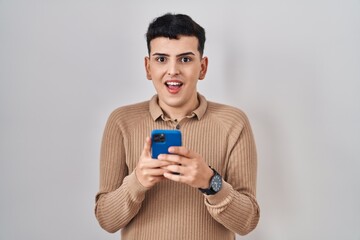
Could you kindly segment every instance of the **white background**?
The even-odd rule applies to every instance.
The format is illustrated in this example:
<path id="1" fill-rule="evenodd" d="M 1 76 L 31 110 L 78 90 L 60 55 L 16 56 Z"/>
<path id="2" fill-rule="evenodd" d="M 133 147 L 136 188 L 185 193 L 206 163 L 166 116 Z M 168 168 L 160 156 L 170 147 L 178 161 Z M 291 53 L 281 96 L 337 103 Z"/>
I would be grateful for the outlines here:
<path id="1" fill-rule="evenodd" d="M 258 200 L 261 207 L 261 220 L 255 231 L 238 239 L 283 240 L 323 239 L 332 240 L 344 239 L 360 240 L 360 150 L 359 146 L 360 122 L 360 0 L 224 1 L 220 4 L 209 1 L 140 1 L 68 0 L 56 1 L 34 0 L 0 0 L 0 239 L 80 239 L 119 239 L 119 233 L 111 235 L 100 228 L 94 216 L 94 197 L 98 189 L 100 141 L 107 117 L 116 107 L 149 99 L 155 93 L 151 82 L 146 80 L 142 60 L 147 53 L 144 35 L 150 20 L 166 12 L 187 13 L 207 30 L 205 53 L 209 58 L 209 71 L 206 80 L 199 83 L 199 91 L 211 100 L 239 107 L 248 114 L 255 134 L 258 152 Z"/>

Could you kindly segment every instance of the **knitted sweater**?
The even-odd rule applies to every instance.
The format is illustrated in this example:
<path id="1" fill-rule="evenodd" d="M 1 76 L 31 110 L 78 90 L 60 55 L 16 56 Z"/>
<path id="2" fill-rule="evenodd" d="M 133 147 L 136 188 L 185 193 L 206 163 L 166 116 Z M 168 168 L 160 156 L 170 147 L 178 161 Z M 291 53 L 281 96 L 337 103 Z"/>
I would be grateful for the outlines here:
<path id="1" fill-rule="evenodd" d="M 139 240 L 185 239 L 192 240 L 235 239 L 235 233 L 242 235 L 247 234 L 256 227 L 259 219 L 259 209 L 256 199 L 256 180 L 257 164 L 255 143 L 248 119 L 243 112 L 233 107 L 207 101 L 203 96 L 199 94 L 200 105 L 193 113 L 176 124 L 166 117 L 158 104 L 156 95 L 149 101 L 118 108 L 110 116 L 106 125 L 101 148 L 100 165 L 100 189 L 96 196 L 96 202 L 95 213 L 101 227 L 110 232 L 115 232 L 121 229 L 122 240 L 134 239 Z M 216 195 L 205 195 L 198 190 L 187 185 L 169 180 L 164 180 L 149 189 L 141 185 L 136 176 L 134 171 L 142 151 L 145 139 L 153 129 L 172 129 L 177 128 L 182 132 L 182 141 L 184 146 L 200 154 L 206 162 L 223 176 L 223 187 Z"/>

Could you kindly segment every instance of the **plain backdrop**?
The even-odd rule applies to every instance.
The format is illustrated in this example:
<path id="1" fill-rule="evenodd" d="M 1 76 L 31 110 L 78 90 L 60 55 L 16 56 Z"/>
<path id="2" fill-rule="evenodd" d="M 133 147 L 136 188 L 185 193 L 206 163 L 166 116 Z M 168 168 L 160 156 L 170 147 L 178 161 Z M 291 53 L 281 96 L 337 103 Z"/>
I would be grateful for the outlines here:
<path id="1" fill-rule="evenodd" d="M 257 143 L 258 157 L 258 181 L 257 196 L 261 209 L 261 217 L 258 227 L 248 235 L 236 239 L 261 240 L 347 239 L 360 240 L 360 126 L 360 0 L 311 0 L 195 1 L 185 0 L 181 1 L 49 0 L 0 0 L 0 239 L 62 240 L 120 239 L 119 233 L 109 234 L 100 228 L 94 216 L 95 195 L 98 189 L 100 143 L 107 116 L 117 107 L 149 99 L 154 93 L 152 83 L 146 80 L 143 60 L 147 52 L 144 34 L 151 19 L 167 12 L 188 14 L 206 29 L 207 37 L 204 54 L 209 57 L 209 69 L 206 80 L 199 82 L 199 91 L 210 100 L 235 106 L 245 111 L 250 119 Z"/>

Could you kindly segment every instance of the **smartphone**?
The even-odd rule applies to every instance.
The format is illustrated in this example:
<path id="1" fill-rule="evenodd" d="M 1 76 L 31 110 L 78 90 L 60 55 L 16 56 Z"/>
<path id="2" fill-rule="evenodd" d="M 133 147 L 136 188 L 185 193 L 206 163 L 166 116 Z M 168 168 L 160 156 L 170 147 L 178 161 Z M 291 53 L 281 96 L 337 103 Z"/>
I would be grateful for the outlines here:
<path id="1" fill-rule="evenodd" d="M 151 149 L 152 158 L 157 160 L 158 155 L 161 154 L 169 154 L 168 149 L 169 147 L 174 146 L 180 146 L 182 145 L 182 141 L 181 132 L 178 130 L 153 130 L 151 133 L 151 138 L 152 142 Z"/>

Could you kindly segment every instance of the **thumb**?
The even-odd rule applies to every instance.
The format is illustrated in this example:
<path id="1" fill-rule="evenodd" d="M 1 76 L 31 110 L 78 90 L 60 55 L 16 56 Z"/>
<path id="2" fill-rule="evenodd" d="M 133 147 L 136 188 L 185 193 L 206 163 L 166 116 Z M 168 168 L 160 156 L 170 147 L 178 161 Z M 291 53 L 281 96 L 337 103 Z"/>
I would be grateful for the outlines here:
<path id="1" fill-rule="evenodd" d="M 151 139 L 150 137 L 146 137 L 146 138 L 143 150 L 142 155 L 146 157 L 150 157 L 151 155 Z"/>

